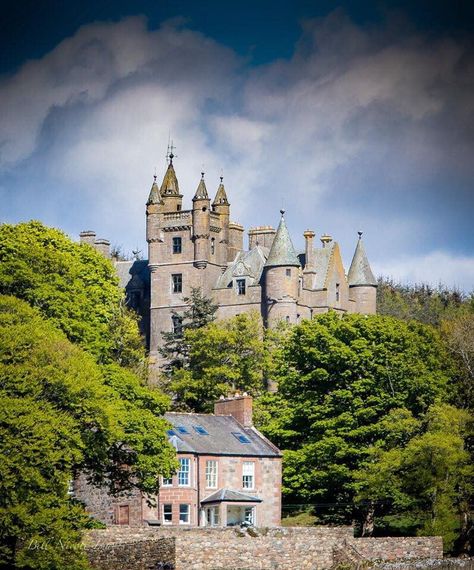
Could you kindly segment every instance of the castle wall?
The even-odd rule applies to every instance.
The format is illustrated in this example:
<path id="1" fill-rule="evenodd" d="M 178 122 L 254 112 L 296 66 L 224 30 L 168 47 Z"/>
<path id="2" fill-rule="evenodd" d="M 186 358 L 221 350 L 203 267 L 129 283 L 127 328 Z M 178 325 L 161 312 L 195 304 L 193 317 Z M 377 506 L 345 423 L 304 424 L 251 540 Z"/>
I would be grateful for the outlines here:
<path id="1" fill-rule="evenodd" d="M 374 286 L 351 286 L 349 292 L 351 300 L 353 300 L 355 304 L 354 312 L 365 314 L 376 314 L 376 296 L 377 288 Z"/>

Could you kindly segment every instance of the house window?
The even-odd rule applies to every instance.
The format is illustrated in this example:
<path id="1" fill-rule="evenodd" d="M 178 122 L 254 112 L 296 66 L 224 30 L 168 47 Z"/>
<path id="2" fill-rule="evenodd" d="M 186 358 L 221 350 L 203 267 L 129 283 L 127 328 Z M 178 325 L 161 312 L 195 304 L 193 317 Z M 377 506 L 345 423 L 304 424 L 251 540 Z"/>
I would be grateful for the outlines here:
<path id="1" fill-rule="evenodd" d="M 219 507 L 211 507 L 206 509 L 206 518 L 207 526 L 209 526 L 214 527 L 219 525 Z"/>
<path id="2" fill-rule="evenodd" d="M 173 237 L 172 244 L 173 255 L 174 254 L 178 254 L 182 253 L 182 238 L 180 237 Z"/>
<path id="3" fill-rule="evenodd" d="M 286 323 L 289 324 L 290 322 L 290 318 L 287 314 L 286 319 Z"/>
<path id="4" fill-rule="evenodd" d="M 163 504 L 163 524 L 166 525 L 172 524 L 172 504 Z"/>
<path id="5" fill-rule="evenodd" d="M 215 253 L 215 238 L 212 238 L 211 241 L 211 254 L 214 255 Z"/>
<path id="6" fill-rule="evenodd" d="M 244 516 L 245 523 L 246 523 L 253 526 L 255 523 L 255 508 L 253 507 L 245 507 Z"/>
<path id="7" fill-rule="evenodd" d="M 183 318 L 177 315 L 173 315 L 171 319 L 172 321 L 172 331 L 173 333 L 178 335 L 182 333 L 183 326 L 182 324 Z"/>
<path id="8" fill-rule="evenodd" d="M 206 488 L 217 488 L 218 466 L 217 460 L 206 460 Z"/>
<path id="9" fill-rule="evenodd" d="M 246 293 L 246 283 L 245 279 L 238 279 L 236 280 L 237 290 L 237 294 L 240 295 L 245 295 Z"/>
<path id="10" fill-rule="evenodd" d="M 177 211 L 180 211 L 182 207 L 181 204 L 177 204 Z"/>
<path id="11" fill-rule="evenodd" d="M 178 486 L 190 486 L 190 458 L 179 458 L 179 465 L 180 465 L 178 473 Z"/>
<path id="12" fill-rule="evenodd" d="M 162 480 L 162 486 L 165 487 L 169 487 L 173 485 L 173 480 L 170 476 L 170 478 L 163 477 Z"/>
<path id="13" fill-rule="evenodd" d="M 242 487 L 245 489 L 254 489 L 255 485 L 255 462 L 243 462 L 242 477 Z"/>
<path id="14" fill-rule="evenodd" d="M 340 285 L 338 282 L 336 285 L 336 301 L 338 302 L 340 299 Z"/>
<path id="15" fill-rule="evenodd" d="M 286 271 L 286 276 L 287 278 L 291 278 L 291 268 L 287 268 Z"/>
<path id="16" fill-rule="evenodd" d="M 179 507 L 179 524 L 189 524 L 190 522 L 190 505 L 188 504 L 180 504 Z"/>
<path id="17" fill-rule="evenodd" d="M 172 285 L 172 292 L 175 293 L 182 293 L 182 275 L 181 273 L 179 274 L 173 274 L 171 275 Z"/>

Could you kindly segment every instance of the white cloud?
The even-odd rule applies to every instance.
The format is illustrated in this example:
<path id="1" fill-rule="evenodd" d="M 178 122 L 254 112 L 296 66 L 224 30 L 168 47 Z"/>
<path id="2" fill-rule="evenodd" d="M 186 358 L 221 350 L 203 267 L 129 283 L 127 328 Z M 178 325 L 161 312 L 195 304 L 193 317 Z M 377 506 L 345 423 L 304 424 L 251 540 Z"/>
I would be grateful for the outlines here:
<path id="1" fill-rule="evenodd" d="M 469 259 L 460 256 L 470 238 L 469 207 L 474 207 L 469 182 L 474 174 L 472 161 L 466 160 L 473 147 L 469 126 L 474 104 L 467 91 L 474 74 L 471 55 L 459 41 L 426 38 L 413 33 L 361 29 L 338 12 L 323 20 L 304 23 L 304 32 L 293 57 L 256 68 L 247 67 L 231 50 L 174 22 L 150 31 L 144 18 L 129 18 L 117 23 L 86 25 L 40 60 L 28 62 L 13 76 L 0 80 L 0 192 L 9 196 L 5 219 L 36 217 L 75 233 L 87 226 L 129 248 L 143 241 L 144 205 L 155 165 L 162 176 L 169 131 L 178 147 L 175 163 L 185 200 L 190 201 L 204 166 L 209 193 L 215 192 L 222 169 L 232 206 L 232 217 L 248 225 L 277 222 L 280 206 L 288 209 L 288 222 L 299 245 L 301 232 L 308 227 L 332 234 L 344 247 L 345 259 L 353 248 L 355 231 L 365 229 L 367 250 L 379 269 L 407 279 L 470 284 Z M 430 257 L 420 251 L 446 256 L 446 262 L 430 265 Z M 457 229 L 448 246 L 440 243 L 440 236 Z"/>

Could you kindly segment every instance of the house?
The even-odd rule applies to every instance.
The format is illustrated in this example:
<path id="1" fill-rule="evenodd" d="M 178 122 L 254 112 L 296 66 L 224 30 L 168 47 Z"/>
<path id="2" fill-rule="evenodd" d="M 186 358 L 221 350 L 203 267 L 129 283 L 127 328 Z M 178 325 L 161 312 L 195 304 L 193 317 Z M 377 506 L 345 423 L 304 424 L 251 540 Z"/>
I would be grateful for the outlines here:
<path id="1" fill-rule="evenodd" d="M 104 523 L 135 526 L 154 525 L 185 527 L 223 527 L 241 525 L 272 527 L 279 526 L 281 513 L 281 452 L 252 425 L 252 398 L 245 394 L 219 400 L 215 405 L 214 414 L 178 413 L 168 413 L 164 415 L 172 427 L 168 433 L 172 445 L 176 448 L 180 468 L 172 478 L 160 478 L 159 492 L 153 506 L 149 505 L 147 498 L 138 492 L 118 499 L 110 497 L 101 489 L 94 488 L 87 484 L 84 476 L 78 478 L 74 487 L 75 496 L 84 502 L 88 511 Z"/>

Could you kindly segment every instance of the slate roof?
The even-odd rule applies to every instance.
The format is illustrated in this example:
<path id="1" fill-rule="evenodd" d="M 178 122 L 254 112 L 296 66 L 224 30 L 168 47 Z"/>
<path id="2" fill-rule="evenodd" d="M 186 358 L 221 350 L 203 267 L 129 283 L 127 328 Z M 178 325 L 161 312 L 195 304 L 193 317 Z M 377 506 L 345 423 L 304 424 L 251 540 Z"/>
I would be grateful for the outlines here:
<path id="1" fill-rule="evenodd" d="M 170 441 L 178 452 L 202 454 L 259 457 L 278 457 L 282 455 L 278 449 L 253 427 L 245 429 L 233 416 L 187 413 L 177 413 L 169 412 L 164 414 L 165 419 L 174 426 L 173 432 L 170 436 Z M 242 434 L 248 438 L 249 443 L 241 443 L 233 433 Z M 195 426 L 201 426 L 209 435 L 201 435 L 195 430 Z M 181 425 L 188 433 L 180 433 L 176 428 Z"/>
<path id="2" fill-rule="evenodd" d="M 349 286 L 354 286 L 367 285 L 376 286 L 377 282 L 373 274 L 365 252 L 365 249 L 361 237 L 359 238 L 349 271 L 348 276 L 348 282 Z"/>
<path id="3" fill-rule="evenodd" d="M 232 490 L 230 489 L 224 488 L 219 490 L 202 500 L 201 504 L 221 502 L 262 502 L 261 498 L 250 495 L 237 491 Z"/>
<path id="4" fill-rule="evenodd" d="M 147 288 L 150 280 L 150 275 L 148 265 L 148 260 L 129 260 L 127 261 L 116 261 L 115 266 L 119 279 L 120 288 L 121 287 L 125 289 L 136 288 Z"/>
<path id="5" fill-rule="evenodd" d="M 266 267 L 289 266 L 295 266 L 300 267 L 300 263 L 295 251 L 283 214 L 282 215 L 281 219 L 267 259 L 265 265 Z"/>
<path id="6" fill-rule="evenodd" d="M 240 252 L 219 278 L 216 284 L 216 288 L 227 288 L 232 282 L 234 277 L 247 277 L 247 286 L 255 285 L 259 284 L 264 265 L 269 253 L 269 249 L 261 246 L 255 246 L 252 250 L 245 252 Z"/>
<path id="7" fill-rule="evenodd" d="M 330 243 L 323 248 L 315 248 L 314 253 L 314 265 L 316 273 L 313 283 L 313 289 L 318 290 L 326 288 L 327 286 L 326 282 L 332 256 L 335 245 L 335 242 Z"/>

